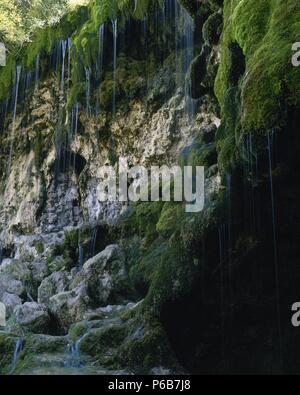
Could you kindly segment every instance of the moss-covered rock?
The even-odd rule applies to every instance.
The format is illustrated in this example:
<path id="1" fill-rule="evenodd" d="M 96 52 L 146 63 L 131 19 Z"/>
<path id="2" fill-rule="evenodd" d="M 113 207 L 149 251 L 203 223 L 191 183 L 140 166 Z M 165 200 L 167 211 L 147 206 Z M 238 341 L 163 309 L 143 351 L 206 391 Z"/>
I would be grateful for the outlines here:
<path id="1" fill-rule="evenodd" d="M 247 2 L 239 0 L 224 0 L 224 28 L 221 41 L 221 63 L 215 87 L 216 93 L 220 102 L 226 122 L 231 110 L 227 107 L 227 99 L 228 91 L 233 88 L 232 79 L 232 70 L 236 62 L 234 46 L 240 48 L 240 57 L 245 57 L 245 73 L 239 74 L 241 99 L 242 106 L 240 118 L 242 128 L 248 130 L 270 129 L 283 124 L 285 118 L 284 113 L 287 106 L 298 106 L 300 94 L 300 75 L 297 69 L 291 65 L 291 45 L 297 40 L 299 29 L 300 4 L 292 0 L 286 1 L 275 1 L 271 0 L 260 2 L 253 0 Z"/>

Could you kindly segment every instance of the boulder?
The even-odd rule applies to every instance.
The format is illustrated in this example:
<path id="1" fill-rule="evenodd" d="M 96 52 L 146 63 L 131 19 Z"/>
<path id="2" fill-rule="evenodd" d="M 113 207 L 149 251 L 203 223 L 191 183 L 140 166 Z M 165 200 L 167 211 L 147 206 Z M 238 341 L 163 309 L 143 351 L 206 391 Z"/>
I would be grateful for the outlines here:
<path id="1" fill-rule="evenodd" d="M 46 262 L 38 262 L 34 261 L 36 262 L 31 263 L 31 273 L 33 281 L 39 284 L 48 276 L 48 272 L 49 272 Z"/>
<path id="2" fill-rule="evenodd" d="M 6 318 L 10 318 L 11 314 L 12 315 L 15 308 L 17 306 L 22 304 L 22 301 L 20 297 L 14 294 L 11 294 L 7 292 L 4 292 L 1 297 L 0 300 L 5 306 L 6 308 Z"/>
<path id="3" fill-rule="evenodd" d="M 1 274 L 0 277 L 0 297 L 2 296 L 4 292 L 6 292 L 20 296 L 25 292 L 25 288 L 23 284 L 20 280 L 16 280 L 12 275 L 6 274 Z"/>
<path id="4" fill-rule="evenodd" d="M 80 275 L 83 281 L 86 283 L 88 295 L 93 303 L 102 306 L 106 306 L 109 304 L 114 304 L 119 302 L 121 298 L 128 295 L 128 277 L 125 264 L 126 260 L 125 255 L 121 248 L 117 245 L 110 245 L 103 251 L 89 260 L 84 264 L 83 271 Z"/>
<path id="5" fill-rule="evenodd" d="M 17 323 L 24 328 L 34 333 L 47 333 L 48 328 L 49 330 L 50 318 L 47 309 L 42 305 L 35 302 L 28 302 L 24 304 L 15 308 L 14 313 Z"/>
<path id="6" fill-rule="evenodd" d="M 74 323 L 83 320 L 84 315 L 88 308 L 89 300 L 85 283 L 84 282 L 76 288 L 70 291 L 60 293 L 50 298 L 49 307 L 51 312 L 58 322 L 60 327 L 63 331 L 67 332 L 69 327 Z"/>
<path id="7" fill-rule="evenodd" d="M 44 279 L 38 289 L 38 302 L 42 304 L 48 304 L 51 297 L 55 295 L 69 290 L 69 283 L 70 281 L 67 273 L 65 272 L 55 272 L 50 276 Z"/>

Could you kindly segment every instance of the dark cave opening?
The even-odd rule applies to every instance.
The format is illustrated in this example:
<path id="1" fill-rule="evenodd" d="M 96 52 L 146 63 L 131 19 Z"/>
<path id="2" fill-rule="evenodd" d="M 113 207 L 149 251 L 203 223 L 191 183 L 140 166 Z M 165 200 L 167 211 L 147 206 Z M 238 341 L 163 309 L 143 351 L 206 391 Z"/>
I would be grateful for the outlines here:
<path id="1" fill-rule="evenodd" d="M 235 169 L 232 175 L 232 181 L 230 201 L 231 210 L 225 208 L 224 224 L 220 225 L 203 240 L 198 241 L 199 246 L 198 257 L 201 263 L 201 269 L 188 296 L 164 305 L 162 320 L 170 341 L 179 361 L 187 371 L 196 374 L 257 374 L 296 373 L 300 365 L 300 358 L 296 351 L 300 346 L 300 332 L 291 325 L 291 306 L 300 299 L 299 251 L 300 217 L 298 206 L 300 199 L 300 187 L 298 181 L 298 174 L 300 167 L 300 144 L 299 131 L 300 113 L 291 110 L 288 117 L 289 121 L 283 130 L 262 138 L 260 143 L 263 148 L 258 159 L 258 167 L 257 180 L 254 184 L 249 181 L 249 175 L 245 175 L 245 165 Z M 273 192 L 274 208 L 272 204 L 271 192 Z"/>

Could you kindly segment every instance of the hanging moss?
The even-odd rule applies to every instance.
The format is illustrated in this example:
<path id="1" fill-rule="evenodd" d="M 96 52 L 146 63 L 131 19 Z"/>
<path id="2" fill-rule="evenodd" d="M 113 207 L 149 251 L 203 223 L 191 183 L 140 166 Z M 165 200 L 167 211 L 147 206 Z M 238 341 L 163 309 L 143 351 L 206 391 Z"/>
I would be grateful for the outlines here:
<path id="1" fill-rule="evenodd" d="M 299 38 L 300 24 L 300 3 L 293 0 L 269 0 L 263 1 L 251 0 L 247 1 L 235 0 L 224 0 L 224 29 L 221 42 L 222 57 L 220 67 L 215 86 L 215 90 L 225 116 L 226 112 L 226 99 L 228 90 L 232 85 L 231 77 L 233 60 L 232 53 L 232 45 L 238 45 L 245 58 L 246 70 L 241 82 L 241 100 L 242 104 L 241 119 L 242 128 L 248 130 L 269 129 L 281 125 L 284 121 L 283 104 L 284 100 L 288 105 L 298 106 L 300 98 L 300 73 L 291 63 L 291 45 Z"/>
<path id="2" fill-rule="evenodd" d="M 27 71 L 31 70 L 39 53 L 49 56 L 56 43 L 60 40 L 65 40 L 73 35 L 77 30 L 86 20 L 88 16 L 88 11 L 87 7 L 81 7 L 63 17 L 59 24 L 43 29 L 37 32 L 30 44 L 26 46 L 16 55 L 8 56 L 7 65 L 0 69 L 0 100 L 3 100 L 6 96 L 13 82 L 15 75 L 16 65 L 19 64 Z"/>

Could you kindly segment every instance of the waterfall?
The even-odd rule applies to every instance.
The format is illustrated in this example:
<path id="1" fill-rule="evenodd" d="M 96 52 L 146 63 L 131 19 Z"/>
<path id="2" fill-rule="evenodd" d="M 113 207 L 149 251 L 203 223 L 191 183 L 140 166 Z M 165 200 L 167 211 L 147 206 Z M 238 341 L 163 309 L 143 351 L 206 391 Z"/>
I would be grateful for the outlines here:
<path id="1" fill-rule="evenodd" d="M 65 60 L 67 47 L 68 41 L 66 40 L 62 40 L 61 44 L 62 54 L 62 64 L 61 81 L 61 94 L 64 95 L 64 91 L 65 75 Z"/>
<path id="2" fill-rule="evenodd" d="M 67 72 L 68 76 L 68 87 L 69 89 L 71 78 L 71 50 L 72 42 L 71 38 L 68 38 L 68 45 L 67 43 L 68 49 L 68 68 Z"/>
<path id="3" fill-rule="evenodd" d="M 66 352 L 67 356 L 67 358 L 64 364 L 65 368 L 69 369 L 74 368 L 81 368 L 83 367 L 83 363 L 81 361 L 80 351 L 80 347 L 81 341 L 82 341 L 84 336 L 75 342 L 72 342 L 72 341 L 68 344 Z"/>
<path id="4" fill-rule="evenodd" d="M 224 255 L 223 250 L 225 251 L 225 244 L 223 249 L 223 245 L 224 225 L 220 225 L 222 226 L 219 229 L 219 256 L 220 278 L 220 308 L 221 330 L 221 337 L 222 353 L 222 357 L 223 363 L 225 360 L 225 305 L 224 300 L 225 302 L 224 294 L 225 296 L 224 281 Z"/>
<path id="5" fill-rule="evenodd" d="M 98 75 L 99 85 L 99 93 L 97 94 L 96 111 L 96 116 L 98 119 L 100 112 L 100 93 L 101 85 L 103 78 L 103 74 L 104 54 L 104 49 L 105 29 L 105 24 L 103 24 L 99 27 L 98 34 L 98 43 L 99 41 L 98 48 L 98 58 L 96 64 L 97 71 Z"/>
<path id="6" fill-rule="evenodd" d="M 189 70 L 189 69 L 194 57 L 194 22 L 192 18 L 185 9 L 182 12 L 184 21 L 184 25 L 185 39 L 186 41 L 184 49 L 184 69 L 186 76 Z M 194 102 L 192 98 L 191 83 L 191 79 L 185 78 L 185 93 L 186 111 L 190 121 L 192 121 L 194 117 L 195 110 L 194 106 Z"/>
<path id="7" fill-rule="evenodd" d="M 11 367 L 10 374 L 13 374 L 15 370 L 17 364 L 18 358 L 23 349 L 24 344 L 23 343 L 23 339 L 19 338 L 18 338 L 16 342 L 15 348 L 12 361 Z"/>
<path id="8" fill-rule="evenodd" d="M 191 81 L 188 77 L 189 70 L 194 57 L 194 38 L 195 24 L 193 19 L 183 6 L 176 1 L 175 2 L 174 7 L 175 29 L 176 62 L 176 66 L 177 82 L 180 88 L 183 87 L 185 99 L 185 111 L 190 123 L 193 121 L 195 113 L 195 102 L 192 98 Z M 182 26 L 183 30 L 183 34 L 178 27 L 178 26 Z M 170 4 L 167 9 L 170 9 Z"/>
<path id="9" fill-rule="evenodd" d="M 282 361 L 283 354 L 282 343 L 282 333 L 281 322 L 280 299 L 279 276 L 278 260 L 277 241 L 276 221 L 275 206 L 274 190 L 273 179 L 273 162 L 272 158 L 273 150 L 271 137 L 269 132 L 267 138 L 268 149 L 269 171 L 270 184 L 271 204 L 272 218 L 273 240 L 274 264 L 275 277 L 276 297 L 277 322 L 278 327 L 279 349 L 281 363 Z M 272 139 L 274 135 L 274 131 L 272 137 Z"/>
<path id="10" fill-rule="evenodd" d="M 113 117 L 115 117 L 116 111 L 116 88 L 117 80 L 116 82 L 117 74 L 117 45 L 118 25 L 118 20 L 117 19 L 113 20 L 112 19 L 113 37 L 113 96 L 112 111 Z"/>
<path id="11" fill-rule="evenodd" d="M 35 76 L 35 89 L 39 88 L 38 87 L 39 81 L 39 76 L 40 60 L 40 54 L 39 52 L 36 58 Z"/>
<path id="12" fill-rule="evenodd" d="M 90 103 L 91 93 L 91 70 L 89 67 L 85 67 L 86 81 L 86 111 L 88 116 L 92 115 L 91 114 L 91 107 Z"/>
<path id="13" fill-rule="evenodd" d="M 231 203 L 232 195 L 232 178 L 231 174 L 227 173 L 226 176 L 227 199 L 228 223 L 228 266 L 229 298 L 229 304 L 231 305 L 232 300 L 233 296 L 232 277 L 232 201 Z"/>
<path id="14" fill-rule="evenodd" d="M 85 258 L 84 250 L 83 246 L 80 245 L 79 248 L 79 268 L 81 269 L 83 267 Z"/>
<path id="15" fill-rule="evenodd" d="M 22 67 L 19 64 L 16 69 L 15 87 L 14 102 L 13 118 L 11 135 L 10 150 L 9 155 L 8 170 L 7 174 L 10 175 L 12 162 L 14 138 L 15 132 L 15 125 L 16 121 L 17 109 L 19 90 L 20 79 Z"/>
<path id="16" fill-rule="evenodd" d="M 95 227 L 92 232 L 91 250 L 91 257 L 95 256 L 96 249 L 96 245 L 98 232 L 98 228 L 96 227 Z"/>
<path id="17" fill-rule="evenodd" d="M 103 69 L 104 51 L 104 47 L 105 29 L 105 24 L 102 24 L 99 29 L 98 36 L 99 34 L 99 45 L 98 52 L 99 50 L 98 59 L 98 63 L 99 61 L 98 67 L 99 77 L 100 81 L 101 81 L 103 73 Z"/>

